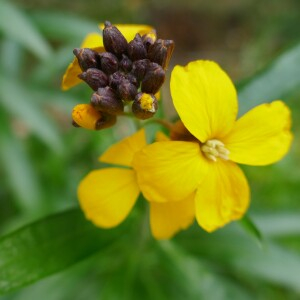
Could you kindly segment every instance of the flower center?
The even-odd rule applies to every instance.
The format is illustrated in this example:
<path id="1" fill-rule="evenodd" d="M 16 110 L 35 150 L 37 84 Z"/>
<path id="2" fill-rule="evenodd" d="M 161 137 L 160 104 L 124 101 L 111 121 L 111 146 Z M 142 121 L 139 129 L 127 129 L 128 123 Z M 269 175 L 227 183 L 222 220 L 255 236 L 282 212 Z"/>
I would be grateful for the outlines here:
<path id="1" fill-rule="evenodd" d="M 224 144 L 221 141 L 214 139 L 206 141 L 203 145 L 202 143 L 201 147 L 200 147 L 203 153 L 206 157 L 207 158 L 213 161 L 217 161 L 217 158 L 221 158 L 225 160 L 229 160 L 229 150 L 226 149 Z"/>

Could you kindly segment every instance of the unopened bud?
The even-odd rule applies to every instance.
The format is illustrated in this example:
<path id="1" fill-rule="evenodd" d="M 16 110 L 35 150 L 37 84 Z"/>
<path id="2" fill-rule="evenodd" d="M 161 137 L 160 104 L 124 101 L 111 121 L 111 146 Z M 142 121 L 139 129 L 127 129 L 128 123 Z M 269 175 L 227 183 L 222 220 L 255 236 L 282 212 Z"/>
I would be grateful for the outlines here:
<path id="1" fill-rule="evenodd" d="M 113 54 L 108 52 L 105 52 L 100 54 L 101 62 L 101 69 L 108 75 L 112 74 L 118 70 L 118 61 L 117 57 Z"/>
<path id="2" fill-rule="evenodd" d="M 77 58 L 79 65 L 83 72 L 90 68 L 99 68 L 100 66 L 100 61 L 98 53 L 88 48 L 84 48 L 78 49 L 80 48 L 75 48 L 73 51 L 74 54 Z"/>
<path id="3" fill-rule="evenodd" d="M 121 32 L 116 28 L 118 27 L 113 26 L 110 22 L 106 21 L 105 26 L 103 32 L 103 41 L 106 51 L 114 53 L 117 57 L 121 57 L 123 55 L 122 54 L 126 53 L 128 44 L 125 38 Z"/>
<path id="4" fill-rule="evenodd" d="M 146 58 L 147 54 L 147 52 L 142 40 L 140 34 L 136 34 L 134 39 L 128 44 L 128 54 L 132 61 L 143 59 Z"/>
<path id="5" fill-rule="evenodd" d="M 132 111 L 135 116 L 140 119 L 144 120 L 153 117 L 153 116 L 156 112 L 158 108 L 158 104 L 157 100 L 154 95 L 145 93 L 138 93 L 135 98 L 135 99 L 132 104 Z"/>
<path id="6" fill-rule="evenodd" d="M 132 68 L 132 61 L 124 54 L 123 53 L 121 61 L 119 63 L 120 68 L 125 72 L 130 72 Z"/>
<path id="7" fill-rule="evenodd" d="M 124 106 L 122 100 L 118 98 L 114 91 L 109 87 L 104 87 L 106 88 L 99 88 L 98 91 L 93 94 L 91 98 L 91 104 L 96 110 L 112 115 L 117 115 L 122 113 L 124 109 Z"/>
<path id="8" fill-rule="evenodd" d="M 117 118 L 115 115 L 111 115 L 107 114 L 103 113 L 105 114 L 102 114 L 102 118 L 97 121 L 96 126 L 96 130 L 106 129 L 107 128 L 111 127 L 116 124 Z"/>
<path id="9" fill-rule="evenodd" d="M 150 63 L 146 73 L 144 79 L 142 80 L 141 87 L 142 92 L 152 94 L 154 94 L 158 92 L 164 82 L 165 78 L 165 72 L 161 66 L 159 64 L 155 63 Z"/>
<path id="10" fill-rule="evenodd" d="M 116 90 L 120 84 L 125 78 L 125 73 L 118 71 L 114 73 L 109 76 L 109 85 L 111 88 Z"/>
<path id="11" fill-rule="evenodd" d="M 127 79 L 124 79 L 117 88 L 118 95 L 120 96 L 122 100 L 129 101 L 134 100 L 135 97 L 137 93 L 137 87 L 133 84 Z"/>
<path id="12" fill-rule="evenodd" d="M 89 68 L 86 72 L 82 72 L 84 73 L 78 75 L 78 77 L 86 82 L 92 89 L 96 91 L 98 88 L 107 86 L 108 84 L 108 78 L 106 74 L 102 71 L 98 69 L 94 68 Z"/>
<path id="13" fill-rule="evenodd" d="M 79 127 L 86 128 L 84 129 L 96 130 L 96 125 L 98 121 L 102 119 L 102 114 L 90 105 L 88 104 L 80 104 L 76 106 L 75 106 L 72 112 L 72 113 L 73 124 L 75 124 Z"/>
<path id="14" fill-rule="evenodd" d="M 166 40 L 158 39 L 154 44 L 149 47 L 148 54 L 148 58 L 153 62 L 157 63 L 163 67 L 163 69 L 166 69 L 168 65 L 174 49 L 174 41 L 170 40 Z"/>
<path id="15" fill-rule="evenodd" d="M 145 47 L 148 52 L 149 47 L 156 41 L 156 34 L 154 30 L 153 32 L 151 32 L 142 36 L 142 40 Z"/>
<path id="16" fill-rule="evenodd" d="M 151 62 L 147 59 L 141 59 L 143 60 L 138 60 L 133 62 L 132 70 L 131 72 L 140 82 L 143 79 L 146 73 L 146 71 L 150 63 Z"/>

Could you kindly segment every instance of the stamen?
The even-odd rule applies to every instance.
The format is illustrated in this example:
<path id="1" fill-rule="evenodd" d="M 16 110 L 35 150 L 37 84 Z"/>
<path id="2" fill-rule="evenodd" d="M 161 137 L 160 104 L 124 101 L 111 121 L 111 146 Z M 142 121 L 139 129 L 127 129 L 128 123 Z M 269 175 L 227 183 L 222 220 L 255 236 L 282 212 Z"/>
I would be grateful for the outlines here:
<path id="1" fill-rule="evenodd" d="M 221 142 L 221 141 L 214 139 L 213 139 L 205 142 L 201 147 L 201 149 L 204 155 L 205 156 L 209 159 L 216 162 L 218 157 L 219 158 L 226 160 L 229 160 L 229 155 L 230 153 L 228 149 L 226 149 L 224 143 Z"/>

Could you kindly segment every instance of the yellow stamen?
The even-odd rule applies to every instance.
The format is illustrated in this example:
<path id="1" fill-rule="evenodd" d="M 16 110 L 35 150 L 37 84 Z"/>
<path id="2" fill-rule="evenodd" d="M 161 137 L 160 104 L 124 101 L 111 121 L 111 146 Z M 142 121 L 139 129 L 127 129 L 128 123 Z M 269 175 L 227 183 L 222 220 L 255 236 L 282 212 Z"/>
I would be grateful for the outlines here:
<path id="1" fill-rule="evenodd" d="M 225 160 L 229 160 L 229 154 L 230 152 L 226 149 L 224 144 L 221 141 L 214 139 L 210 140 L 209 140 L 202 145 L 201 148 L 202 151 L 205 156 L 209 159 L 213 161 L 217 161 L 217 158 L 221 158 Z"/>
<path id="2" fill-rule="evenodd" d="M 155 112 L 154 101 L 151 95 L 146 93 L 143 93 L 141 98 L 140 99 L 140 107 L 144 110 L 146 110 L 150 112 Z"/>

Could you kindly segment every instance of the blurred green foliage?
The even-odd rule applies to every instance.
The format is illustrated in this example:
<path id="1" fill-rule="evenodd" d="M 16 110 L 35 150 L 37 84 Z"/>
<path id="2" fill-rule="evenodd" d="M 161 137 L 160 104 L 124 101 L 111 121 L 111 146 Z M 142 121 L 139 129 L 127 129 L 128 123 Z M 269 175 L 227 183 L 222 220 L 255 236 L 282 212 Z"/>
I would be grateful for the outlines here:
<path id="1" fill-rule="evenodd" d="M 191 0 L 186 2 L 129 0 L 105 1 L 36 1 L 0 1 L 0 176 L 0 231 L 3 236 L 0 240 L 0 291 L 4 300 L 61 299 L 209 299 L 219 300 L 232 299 L 299 299 L 300 295 L 300 175 L 299 167 L 300 104 L 300 12 L 299 1 L 254 0 L 212 2 Z M 194 59 L 204 58 L 215 59 L 238 80 L 240 107 L 242 113 L 261 102 L 282 98 L 292 109 L 295 140 L 290 154 L 282 161 L 272 166 L 244 169 L 251 185 L 252 202 L 248 220 L 228 226 L 212 234 L 205 233 L 196 225 L 170 241 L 158 242 L 151 238 L 145 213 L 146 209 L 141 201 L 126 222 L 116 230 L 100 230 L 85 221 L 77 205 L 76 190 L 78 182 L 90 170 L 99 166 L 97 158 L 108 146 L 134 130 L 132 122 L 121 119 L 117 127 L 101 132 L 89 132 L 71 127 L 70 114 L 74 104 L 87 102 L 89 90 L 82 85 L 66 93 L 60 91 L 61 76 L 72 58 L 72 50 L 79 45 L 85 34 L 96 30 L 96 24 L 106 19 L 119 23 L 151 23 L 163 37 L 173 38 L 177 44 L 172 62 L 182 64 Z M 164 107 L 168 116 L 173 117 L 167 85 L 165 85 Z M 36 281 L 32 286 L 20 288 Z"/>

